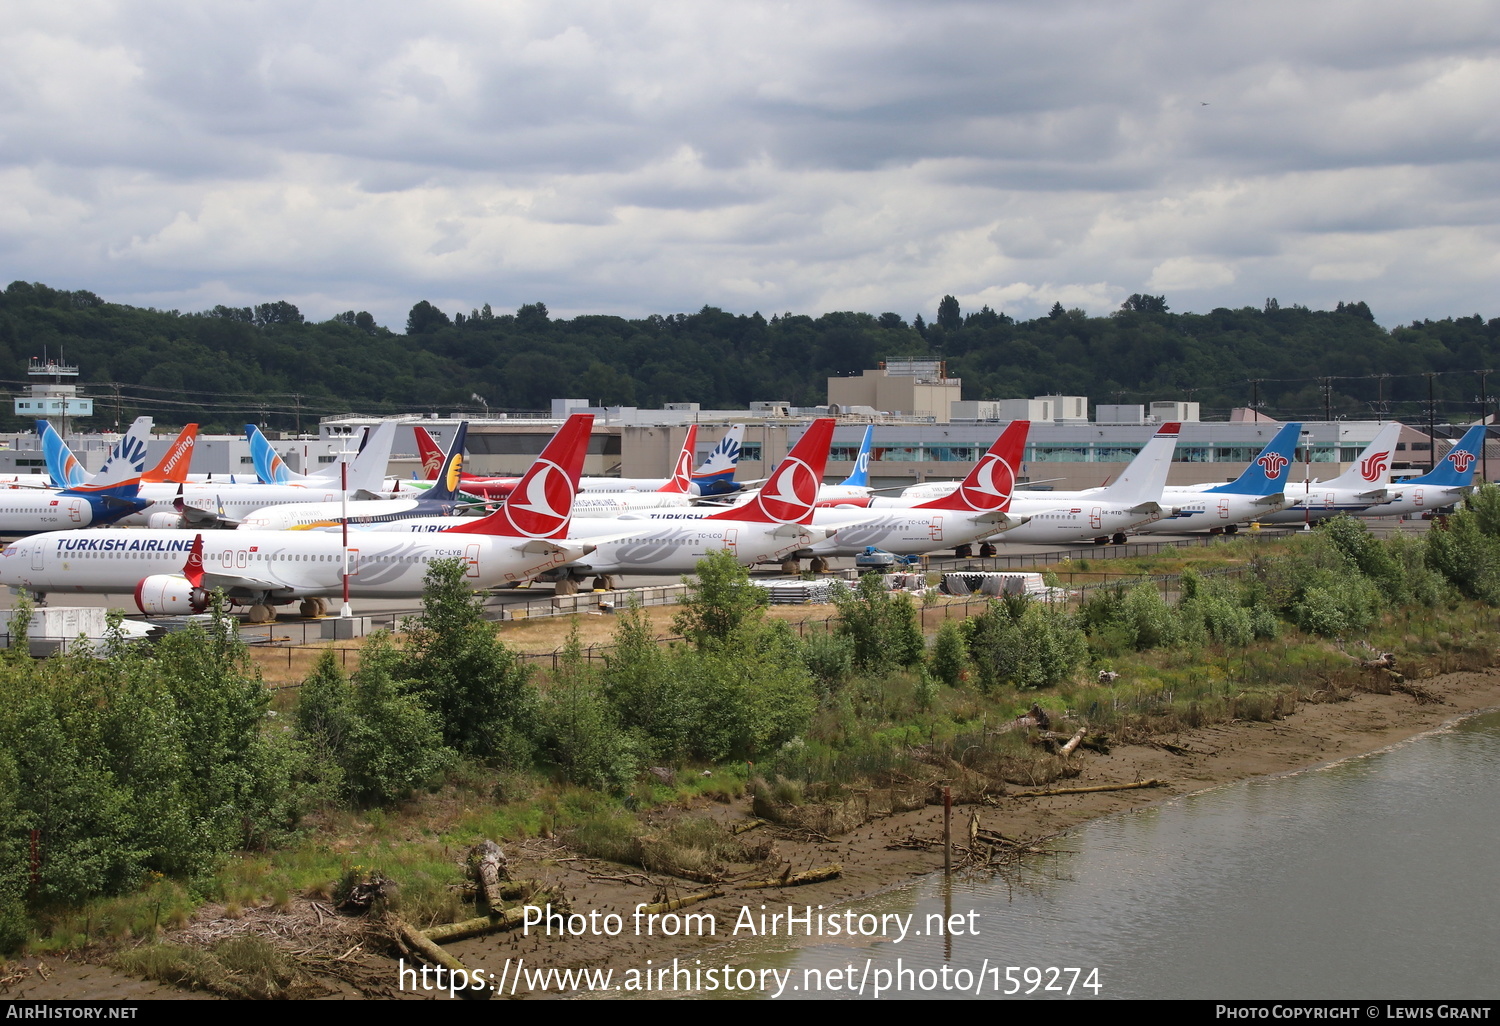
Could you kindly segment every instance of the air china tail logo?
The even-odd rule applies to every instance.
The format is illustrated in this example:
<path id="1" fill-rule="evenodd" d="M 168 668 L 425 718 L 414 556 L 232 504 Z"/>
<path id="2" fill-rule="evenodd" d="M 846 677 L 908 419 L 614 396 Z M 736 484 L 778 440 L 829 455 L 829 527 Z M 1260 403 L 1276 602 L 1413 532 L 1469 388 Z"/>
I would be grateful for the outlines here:
<path id="1" fill-rule="evenodd" d="M 557 464 L 549 460 L 538 460 L 523 489 L 519 486 L 503 508 L 508 521 L 519 535 L 534 538 L 546 538 L 555 537 L 565 530 L 570 517 L 575 492 L 566 472 Z"/>
<path id="2" fill-rule="evenodd" d="M 1284 456 L 1278 453 L 1272 453 L 1261 456 L 1255 462 L 1262 467 L 1267 478 L 1273 480 L 1279 478 L 1282 470 L 1289 464 L 1289 460 Z"/>
<path id="3" fill-rule="evenodd" d="M 1362 461 L 1360 465 L 1360 474 L 1366 481 L 1375 482 L 1385 473 L 1388 466 L 1389 451 L 1382 451 L 1373 454 Z"/>
<path id="4" fill-rule="evenodd" d="M 1446 455 L 1445 459 L 1452 462 L 1455 469 L 1458 473 L 1465 473 L 1476 459 L 1476 455 L 1466 450 L 1456 449 Z"/>
<path id="5" fill-rule="evenodd" d="M 987 512 L 1002 509 L 1008 504 L 1014 488 L 1015 478 L 1014 471 L 1006 461 L 996 454 L 988 453 L 980 462 L 973 473 L 959 486 L 958 495 L 969 508 L 977 512 Z"/>
<path id="6" fill-rule="evenodd" d="M 781 464 L 771 479 L 758 495 L 757 502 L 769 520 L 781 523 L 798 523 L 808 516 L 816 501 L 819 481 L 808 464 L 800 459 L 788 456 Z"/>

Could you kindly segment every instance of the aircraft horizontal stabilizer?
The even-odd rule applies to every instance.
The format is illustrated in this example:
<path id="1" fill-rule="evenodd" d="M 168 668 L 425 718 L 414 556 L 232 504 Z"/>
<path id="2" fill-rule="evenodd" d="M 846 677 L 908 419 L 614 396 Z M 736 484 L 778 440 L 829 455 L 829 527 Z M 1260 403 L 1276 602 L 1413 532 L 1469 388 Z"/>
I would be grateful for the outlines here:
<path id="1" fill-rule="evenodd" d="M 1390 498 L 1390 494 L 1388 489 L 1382 488 L 1371 491 L 1357 494 L 1356 498 L 1360 500 L 1378 500 Z"/>
<path id="2" fill-rule="evenodd" d="M 1147 501 L 1129 508 L 1129 512 L 1133 514 L 1144 515 L 1148 515 L 1163 512 L 1163 507 L 1158 503 L 1154 501 Z"/>
<path id="3" fill-rule="evenodd" d="M 1260 497 L 1253 500 L 1254 504 L 1270 506 L 1281 506 L 1286 504 L 1287 500 L 1284 492 L 1278 492 L 1272 494 Z"/>

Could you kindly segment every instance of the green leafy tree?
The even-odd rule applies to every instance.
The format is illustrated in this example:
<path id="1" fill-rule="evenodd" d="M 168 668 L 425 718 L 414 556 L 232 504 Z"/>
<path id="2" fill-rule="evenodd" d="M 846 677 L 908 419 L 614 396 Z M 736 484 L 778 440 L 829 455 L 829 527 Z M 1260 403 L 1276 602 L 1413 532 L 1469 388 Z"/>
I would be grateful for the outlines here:
<path id="1" fill-rule="evenodd" d="M 439 718 L 445 744 L 462 753 L 506 765 L 522 765 L 529 761 L 536 736 L 536 694 L 529 669 L 499 641 L 494 626 L 481 618 L 481 600 L 472 593 L 466 581 L 466 563 L 450 558 L 431 563 L 425 581 L 422 617 L 405 623 L 407 642 L 396 678 L 413 681 L 412 689 Z"/>
<path id="2" fill-rule="evenodd" d="M 696 581 L 684 577 L 684 582 L 694 587 L 691 595 L 683 600 L 679 612 L 673 617 L 672 628 L 700 649 L 724 649 L 759 628 L 769 599 L 766 591 L 751 584 L 748 572 L 726 548 L 710 553 L 696 564 Z"/>
<path id="3" fill-rule="evenodd" d="M 865 574 L 852 592 L 846 589 L 835 594 L 834 601 L 837 608 L 836 633 L 850 641 L 855 668 L 862 672 L 881 672 L 896 667 L 916 666 L 925 656 L 925 643 L 917 610 L 908 595 L 889 591 L 881 574 Z"/>

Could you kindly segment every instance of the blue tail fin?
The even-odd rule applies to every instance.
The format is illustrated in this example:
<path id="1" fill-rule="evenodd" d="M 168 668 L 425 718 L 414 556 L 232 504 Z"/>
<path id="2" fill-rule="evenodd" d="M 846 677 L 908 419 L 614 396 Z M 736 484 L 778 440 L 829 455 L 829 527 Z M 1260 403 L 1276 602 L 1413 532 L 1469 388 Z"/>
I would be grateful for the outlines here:
<path id="1" fill-rule="evenodd" d="M 291 474 L 289 469 L 265 437 L 254 424 L 246 424 L 245 429 L 256 474 L 260 482 L 268 484 L 287 484 L 291 482 Z"/>
<path id="2" fill-rule="evenodd" d="M 1233 482 L 1204 490 L 1213 493 L 1230 493 L 1263 496 L 1285 491 L 1291 468 L 1295 462 L 1295 455 L 1301 428 L 1300 423 L 1292 422 L 1284 425 L 1243 473 Z"/>
<path id="3" fill-rule="evenodd" d="M 88 482 L 90 475 L 48 421 L 39 419 L 35 422 L 49 474 L 55 487 L 65 490 Z"/>
<path id="4" fill-rule="evenodd" d="M 1472 484 L 1476 470 L 1483 459 L 1487 430 L 1484 424 L 1472 426 L 1437 464 L 1434 469 L 1424 475 L 1403 480 L 1401 485 L 1432 485 L 1444 487 L 1466 487 Z"/>
<path id="5" fill-rule="evenodd" d="M 854 472 L 841 485 L 852 487 L 869 487 L 869 470 L 870 454 L 873 432 L 873 425 L 868 425 L 866 429 L 856 458 Z"/>
<path id="6" fill-rule="evenodd" d="M 468 422 L 461 422 L 458 427 L 450 444 L 444 460 L 430 489 L 423 493 L 423 498 L 430 501 L 455 502 L 460 499 L 460 488 L 464 447 L 467 432 Z"/>
<path id="7" fill-rule="evenodd" d="M 113 450 L 103 466 L 89 483 L 66 489 L 67 493 L 91 497 L 105 497 L 134 499 L 138 493 L 141 475 L 144 470 L 152 420 L 149 416 L 137 419 Z"/>

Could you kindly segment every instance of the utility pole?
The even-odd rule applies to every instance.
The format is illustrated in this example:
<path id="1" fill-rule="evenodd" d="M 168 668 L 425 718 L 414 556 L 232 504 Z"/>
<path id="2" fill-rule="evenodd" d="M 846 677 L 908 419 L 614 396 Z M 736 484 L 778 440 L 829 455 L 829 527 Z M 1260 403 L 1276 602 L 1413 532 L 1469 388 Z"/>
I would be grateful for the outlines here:
<path id="1" fill-rule="evenodd" d="M 1430 372 L 1426 374 L 1428 381 L 1428 396 L 1429 472 L 1435 469 L 1435 411 L 1434 388 L 1434 373 Z"/>

